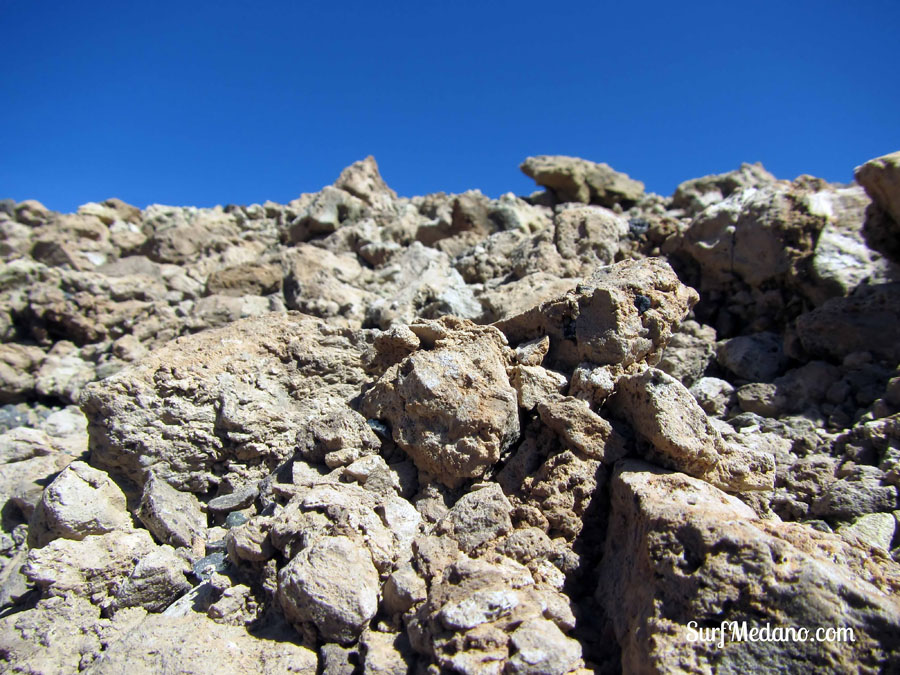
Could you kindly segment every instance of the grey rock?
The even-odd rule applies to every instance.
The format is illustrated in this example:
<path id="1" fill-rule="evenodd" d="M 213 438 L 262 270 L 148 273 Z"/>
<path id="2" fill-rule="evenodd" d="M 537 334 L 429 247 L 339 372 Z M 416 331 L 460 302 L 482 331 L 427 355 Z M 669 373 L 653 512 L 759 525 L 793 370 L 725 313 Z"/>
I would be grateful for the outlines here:
<path id="1" fill-rule="evenodd" d="M 765 332 L 728 339 L 719 343 L 717 350 L 717 361 L 739 378 L 751 382 L 770 382 L 778 375 L 787 363 L 780 337 L 772 333 Z"/>
<path id="2" fill-rule="evenodd" d="M 246 508 L 251 505 L 259 494 L 258 488 L 254 485 L 250 485 L 230 493 L 218 496 L 214 498 L 207 503 L 207 508 L 209 512 L 216 513 L 226 513 Z"/>
<path id="3" fill-rule="evenodd" d="M 176 490 L 164 480 L 152 474 L 149 480 L 145 483 L 137 516 L 141 521 L 160 542 L 177 547 L 193 548 L 205 539 L 206 518 L 201 511 L 197 498 L 192 494 Z"/>
<path id="4" fill-rule="evenodd" d="M 279 572 L 277 596 L 286 617 L 294 624 L 312 624 L 324 640 L 346 644 L 354 641 L 378 609 L 379 577 L 368 552 L 347 537 L 322 537 L 299 553 Z M 347 584 L 346 579 L 353 579 L 353 584 Z"/>

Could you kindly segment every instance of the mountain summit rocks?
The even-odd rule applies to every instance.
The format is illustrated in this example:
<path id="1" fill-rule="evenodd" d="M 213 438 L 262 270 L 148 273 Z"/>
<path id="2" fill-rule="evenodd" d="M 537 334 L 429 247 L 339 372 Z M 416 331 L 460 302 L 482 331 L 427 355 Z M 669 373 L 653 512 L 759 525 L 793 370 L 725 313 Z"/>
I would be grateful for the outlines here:
<path id="1" fill-rule="evenodd" d="M 562 155 L 527 158 L 521 167 L 545 191 L 490 199 L 478 191 L 402 198 L 389 188 L 371 156 L 346 168 L 332 185 L 289 202 L 203 208 L 92 202 L 72 214 L 56 214 L 35 201 L 0 201 L 0 664 L 2 672 L 215 672 L 544 674 L 823 670 L 874 673 L 900 670 L 900 303 L 897 241 L 897 153 L 863 163 L 854 185 L 836 185 L 808 175 L 781 181 L 757 164 L 684 182 L 669 199 L 605 165 Z M 781 628 L 852 630 L 853 640 L 718 643 L 690 630 L 724 620 Z"/>

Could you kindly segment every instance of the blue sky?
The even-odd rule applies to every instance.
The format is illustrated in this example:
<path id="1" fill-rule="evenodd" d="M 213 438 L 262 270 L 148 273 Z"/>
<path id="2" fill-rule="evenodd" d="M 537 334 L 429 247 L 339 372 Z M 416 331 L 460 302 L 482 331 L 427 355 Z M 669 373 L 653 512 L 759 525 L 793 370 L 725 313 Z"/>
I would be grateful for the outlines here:
<path id="1" fill-rule="evenodd" d="M 333 182 L 344 165 L 373 153 L 388 183 L 402 195 L 479 188 L 488 195 L 533 192 L 534 184 L 517 170 L 520 161 L 532 154 L 568 154 L 608 163 L 668 196 L 683 179 L 735 169 L 743 161 L 760 161 L 780 178 L 809 173 L 837 181 L 851 181 L 853 167 L 871 157 L 900 149 L 900 3 L 895 0 L 755 2 L 453 2 L 178 2 L 42 2 L 38 0 L 0 0 L 3 57 L 0 63 L 0 197 L 36 198 L 55 210 L 74 210 L 79 204 L 115 196 L 142 207 L 150 203 L 207 205 L 288 200 Z"/>

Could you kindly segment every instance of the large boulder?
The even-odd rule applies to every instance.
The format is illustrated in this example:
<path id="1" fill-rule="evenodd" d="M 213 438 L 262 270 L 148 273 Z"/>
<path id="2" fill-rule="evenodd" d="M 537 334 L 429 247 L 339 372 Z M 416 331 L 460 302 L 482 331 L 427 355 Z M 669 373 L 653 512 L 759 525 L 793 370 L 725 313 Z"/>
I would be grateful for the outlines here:
<path id="1" fill-rule="evenodd" d="M 877 549 L 855 546 L 835 535 L 818 532 L 802 525 L 755 520 L 753 510 L 708 484 L 681 474 L 666 472 L 640 462 L 628 461 L 619 466 L 611 485 L 612 513 L 596 597 L 612 620 L 622 651 L 622 667 L 627 672 L 670 673 L 673 663 L 690 672 L 734 672 L 749 667 L 788 672 L 812 664 L 828 672 L 877 672 L 882 668 L 897 668 L 900 643 L 900 567 Z M 749 630 L 809 630 L 809 640 L 771 637 L 767 640 L 739 639 L 744 626 Z M 817 629 L 844 629 L 845 640 L 817 641 Z M 711 627 L 726 630 L 722 643 Z M 852 641 L 845 636 L 852 629 Z"/>

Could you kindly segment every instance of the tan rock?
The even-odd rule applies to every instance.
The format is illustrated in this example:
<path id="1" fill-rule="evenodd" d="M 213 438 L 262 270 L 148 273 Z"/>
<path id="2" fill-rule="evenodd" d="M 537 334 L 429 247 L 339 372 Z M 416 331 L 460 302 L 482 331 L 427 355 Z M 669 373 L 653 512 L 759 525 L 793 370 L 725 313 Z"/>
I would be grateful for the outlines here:
<path id="1" fill-rule="evenodd" d="M 638 434 L 649 442 L 653 448 L 647 454 L 652 460 L 702 479 L 731 492 L 746 490 L 770 490 L 774 489 L 775 473 L 774 461 L 768 455 L 726 443 L 689 391 L 680 382 L 660 371 L 651 368 L 639 373 L 621 378 L 618 382 L 616 394 L 611 401 L 612 408 L 627 419 Z"/>
<path id="2" fill-rule="evenodd" d="M 559 298 L 545 302 L 523 313 L 495 324 L 515 344 L 546 335 L 550 338 L 549 364 L 567 370 L 584 361 L 625 366 L 641 361 L 657 362 L 674 329 L 698 299 L 697 293 L 680 282 L 667 262 L 656 257 L 636 261 L 624 261 L 598 270 L 574 290 Z"/>
<path id="3" fill-rule="evenodd" d="M 460 484 L 464 479 L 477 477 L 498 460 L 501 452 L 517 438 L 519 430 L 517 398 L 505 372 L 511 358 L 504 337 L 494 327 L 480 327 L 464 320 L 446 317 L 439 321 L 415 324 L 410 327 L 420 338 L 424 346 L 386 372 L 365 395 L 362 406 L 366 415 L 387 420 L 391 423 L 394 440 L 413 460 L 421 471 L 427 471 L 444 484 L 452 487 Z"/>
<path id="4" fill-rule="evenodd" d="M 630 178 L 625 174 L 617 172 L 604 163 L 596 163 L 574 157 L 558 156 L 537 156 L 527 158 L 520 168 L 528 176 L 532 178 L 540 185 L 550 188 L 561 201 L 570 201 L 597 204 L 610 207 L 618 203 L 626 207 L 638 201 L 643 195 L 644 185 Z"/>
<path id="5" fill-rule="evenodd" d="M 822 533 L 798 524 L 755 520 L 750 508 L 706 483 L 681 474 L 666 472 L 637 461 L 623 462 L 612 481 L 612 514 L 596 597 L 611 618 L 622 650 L 622 668 L 629 672 L 671 672 L 673 663 L 690 672 L 713 673 L 751 663 L 768 669 L 792 671 L 814 662 L 831 671 L 876 672 L 897 646 L 900 623 L 900 569 L 884 552 L 852 546 L 835 535 Z M 852 628 L 854 641 L 821 642 L 796 640 L 768 641 L 732 640 L 730 626 L 722 650 L 715 640 L 704 640 L 690 628 L 721 626 L 723 621 L 747 622 L 749 628 L 789 628 Z"/>

